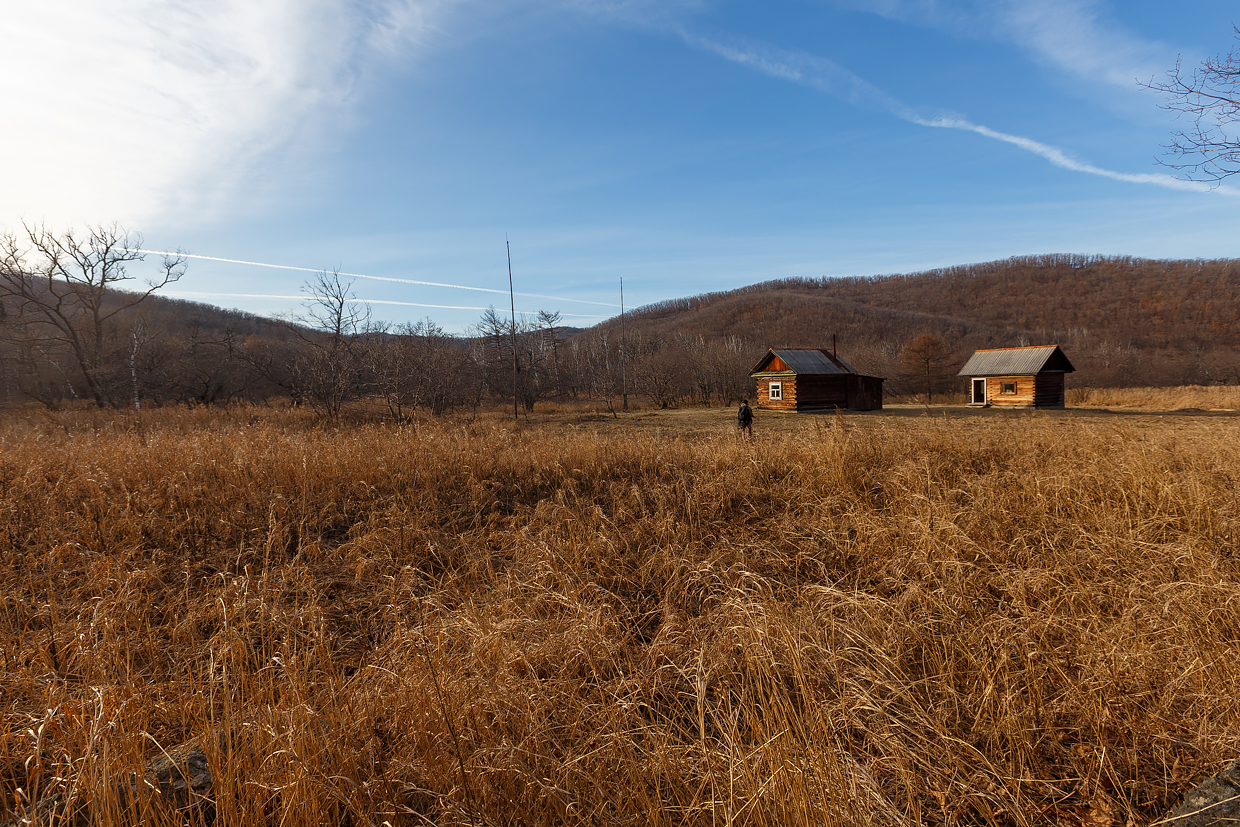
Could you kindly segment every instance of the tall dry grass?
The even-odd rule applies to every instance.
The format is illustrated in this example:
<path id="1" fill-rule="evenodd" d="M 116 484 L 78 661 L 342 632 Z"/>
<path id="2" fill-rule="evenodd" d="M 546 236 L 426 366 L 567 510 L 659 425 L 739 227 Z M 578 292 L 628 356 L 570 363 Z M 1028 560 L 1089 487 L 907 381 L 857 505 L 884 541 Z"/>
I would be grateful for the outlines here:
<path id="1" fill-rule="evenodd" d="M 1240 751 L 1240 567 L 1240 420 L 1179 418 L 1153 426 L 1093 418 L 815 419 L 794 432 L 744 445 L 730 431 L 684 436 L 650 416 L 642 427 L 471 424 L 321 428 L 289 414 L 161 412 L 139 417 L 77 413 L 0 425 L 0 698 L 0 797 L 14 815 L 57 792 L 96 824 L 153 823 L 178 817 L 132 783 L 152 757 L 198 745 L 212 765 L 215 811 L 188 815 L 225 824 L 1092 824 L 1148 824 L 1197 779 Z"/>
<path id="2" fill-rule="evenodd" d="M 1206 386 L 1192 385 L 1176 387 L 1081 388 L 1070 388 L 1066 393 L 1068 406 L 1087 407 L 1131 408 L 1150 410 L 1171 411 L 1188 409 L 1240 411 L 1240 385 L 1216 385 Z"/>

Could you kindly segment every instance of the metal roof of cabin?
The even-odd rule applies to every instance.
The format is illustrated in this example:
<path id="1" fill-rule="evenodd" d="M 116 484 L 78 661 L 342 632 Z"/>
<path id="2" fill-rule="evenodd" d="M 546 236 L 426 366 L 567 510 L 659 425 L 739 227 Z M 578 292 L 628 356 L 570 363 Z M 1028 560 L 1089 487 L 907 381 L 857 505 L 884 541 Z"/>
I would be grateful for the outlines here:
<path id="1" fill-rule="evenodd" d="M 1074 368 L 1058 345 L 1023 347 L 980 350 L 975 351 L 957 375 L 979 377 L 990 376 L 1031 375 L 1046 371 L 1075 372 Z"/>
<path id="2" fill-rule="evenodd" d="M 791 372 L 800 375 L 836 375 L 857 374 L 857 371 L 841 358 L 827 351 L 818 349 L 770 349 L 753 369 L 750 374 L 763 372 L 773 355 L 777 357 L 787 365 Z"/>

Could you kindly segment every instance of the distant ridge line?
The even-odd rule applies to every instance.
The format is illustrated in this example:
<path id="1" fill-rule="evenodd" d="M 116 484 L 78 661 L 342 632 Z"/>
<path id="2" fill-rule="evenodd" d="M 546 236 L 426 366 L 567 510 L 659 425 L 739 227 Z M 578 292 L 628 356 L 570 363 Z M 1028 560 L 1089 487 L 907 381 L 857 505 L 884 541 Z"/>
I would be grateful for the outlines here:
<path id="1" fill-rule="evenodd" d="M 651 315 L 669 312 L 682 312 L 708 306 L 714 302 L 732 297 L 771 290 L 804 288 L 821 289 L 833 286 L 875 284 L 888 281 L 948 278 L 974 278 L 1017 266 L 1044 267 L 1067 266 L 1075 270 L 1102 264 L 1137 266 L 1152 264 L 1184 265 L 1240 264 L 1240 258 L 1167 259 L 1122 255 L 1051 253 L 1047 254 L 1033 254 L 903 273 L 839 276 L 793 276 L 771 279 L 722 291 L 712 291 L 691 296 L 667 299 L 641 306 L 629 311 L 630 318 L 638 314 Z"/>

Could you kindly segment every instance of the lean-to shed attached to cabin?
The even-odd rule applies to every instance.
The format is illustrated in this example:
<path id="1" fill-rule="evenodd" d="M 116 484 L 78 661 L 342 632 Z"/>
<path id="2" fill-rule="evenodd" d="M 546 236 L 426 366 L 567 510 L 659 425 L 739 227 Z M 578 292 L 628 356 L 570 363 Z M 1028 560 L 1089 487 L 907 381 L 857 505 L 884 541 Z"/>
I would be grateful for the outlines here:
<path id="1" fill-rule="evenodd" d="M 1076 370 L 1058 345 L 977 350 L 957 375 L 970 377 L 970 405 L 1027 408 L 1063 408 L 1065 404 L 1065 374 Z"/>
<path id="2" fill-rule="evenodd" d="M 761 409 L 805 412 L 839 409 L 877 410 L 882 408 L 882 378 L 860 374 L 833 351 L 824 349 L 770 349 L 749 374 L 756 380 L 756 406 Z"/>

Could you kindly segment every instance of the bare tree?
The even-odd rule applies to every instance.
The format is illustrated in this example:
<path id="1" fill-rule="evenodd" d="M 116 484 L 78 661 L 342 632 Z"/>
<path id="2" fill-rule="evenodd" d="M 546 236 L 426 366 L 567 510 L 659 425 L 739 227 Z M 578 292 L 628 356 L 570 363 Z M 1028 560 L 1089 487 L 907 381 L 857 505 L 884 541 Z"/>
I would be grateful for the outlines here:
<path id="1" fill-rule="evenodd" d="M 559 311 L 552 311 L 540 310 L 537 315 L 537 325 L 542 334 L 541 341 L 549 384 L 557 396 L 563 396 L 560 366 L 560 336 L 562 316 Z M 550 359 L 546 358 L 546 350 L 550 350 Z"/>
<path id="2" fill-rule="evenodd" d="M 948 381 L 949 375 L 947 368 L 951 353 L 946 343 L 934 335 L 928 334 L 920 334 L 905 345 L 901 352 L 902 377 L 917 391 L 925 394 L 927 404 L 932 402 L 933 393 L 942 390 Z"/>
<path id="3" fill-rule="evenodd" d="M 135 410 L 141 410 L 141 388 L 139 379 L 138 362 L 139 353 L 154 338 L 144 319 L 138 319 L 133 325 L 130 331 L 130 337 L 131 345 L 129 357 L 129 364 L 134 406 Z"/>
<path id="4" fill-rule="evenodd" d="M 637 347 L 630 347 L 630 355 L 636 356 L 632 362 L 638 387 L 651 403 L 665 409 L 675 406 L 679 400 L 689 395 L 690 381 L 686 354 L 677 341 L 655 338 L 648 342 L 639 342 Z"/>
<path id="5" fill-rule="evenodd" d="M 473 345 L 475 361 L 481 366 L 484 373 L 486 385 L 490 393 L 500 396 L 509 396 L 513 388 L 513 383 L 511 377 L 515 359 L 513 348 L 514 339 L 512 322 L 502 318 L 493 306 L 489 306 L 483 314 L 473 332 Z"/>
<path id="6" fill-rule="evenodd" d="M 72 359 L 66 349 L 54 343 L 40 342 L 29 336 L 22 336 L 20 331 L 15 335 L 10 335 L 7 342 L 12 348 L 7 366 L 11 368 L 17 389 L 21 395 L 40 403 L 50 410 L 59 409 L 65 400 L 79 398 L 71 377 L 66 372 L 65 368 Z"/>
<path id="7" fill-rule="evenodd" d="M 305 313 L 290 320 L 290 327 L 303 344 L 293 362 L 290 380 L 301 396 L 316 410 L 330 419 L 337 417 L 346 403 L 360 396 L 364 387 L 362 343 L 362 335 L 369 330 L 369 307 L 358 301 L 352 291 L 352 281 L 342 280 L 339 269 L 321 271 L 303 286 Z"/>
<path id="8" fill-rule="evenodd" d="M 526 414 L 532 411 L 538 401 L 561 391 L 556 378 L 559 374 L 559 312 L 540 311 L 535 319 L 521 317 L 515 323 L 500 316 L 493 307 L 488 307 L 474 329 L 474 351 L 476 362 L 484 367 L 488 389 L 496 395 L 510 397 L 514 389 Z M 515 384 L 513 380 L 514 368 L 517 374 Z"/>
<path id="9" fill-rule="evenodd" d="M 128 273 L 127 265 L 145 259 L 141 236 L 114 225 L 89 228 L 84 235 L 69 230 L 58 234 L 43 227 L 23 226 L 23 236 L 11 233 L 0 236 L 0 299 L 8 299 L 16 317 L 13 325 L 35 351 L 64 351 L 81 379 L 86 392 L 100 408 L 112 404 L 118 389 L 116 380 L 123 374 L 123 363 L 132 352 L 132 344 L 113 341 L 115 319 L 141 304 L 152 293 L 183 276 L 187 259 L 182 255 L 164 256 L 159 274 L 139 290 L 122 290 L 119 286 L 135 279 Z"/>
<path id="10" fill-rule="evenodd" d="M 618 418 L 615 400 L 623 395 L 620 343 L 611 337 L 609 330 L 603 330 L 589 340 L 583 350 L 587 384 L 590 396 L 601 401 L 614 418 Z"/>
<path id="11" fill-rule="evenodd" d="M 367 337 L 366 355 L 367 373 L 373 386 L 396 421 L 409 421 L 419 408 L 428 408 L 436 417 L 469 400 L 482 378 L 465 342 L 452 336 L 428 318 L 390 330 L 385 327 L 375 327 Z"/>
<path id="12" fill-rule="evenodd" d="M 1162 163 L 1184 173 L 1185 179 L 1217 182 L 1240 171 L 1240 98 L 1240 50 L 1232 49 L 1225 57 L 1220 55 L 1208 59 L 1199 67 L 1186 72 L 1179 60 L 1163 82 L 1150 82 L 1146 87 L 1169 95 L 1164 108 L 1185 116 L 1191 121 L 1191 126 L 1173 133 L 1172 142 L 1165 147 L 1170 158 Z M 1240 37 L 1240 27 L 1235 32 Z"/>
<path id="13" fill-rule="evenodd" d="M 156 337 L 140 354 L 138 371 L 143 378 L 144 396 L 169 398 L 183 403 L 204 405 L 225 404 L 249 391 L 255 378 L 252 363 L 247 365 L 243 336 L 230 325 L 219 331 L 210 331 L 199 318 L 191 317 L 186 328 L 174 335 L 166 333 Z"/>

